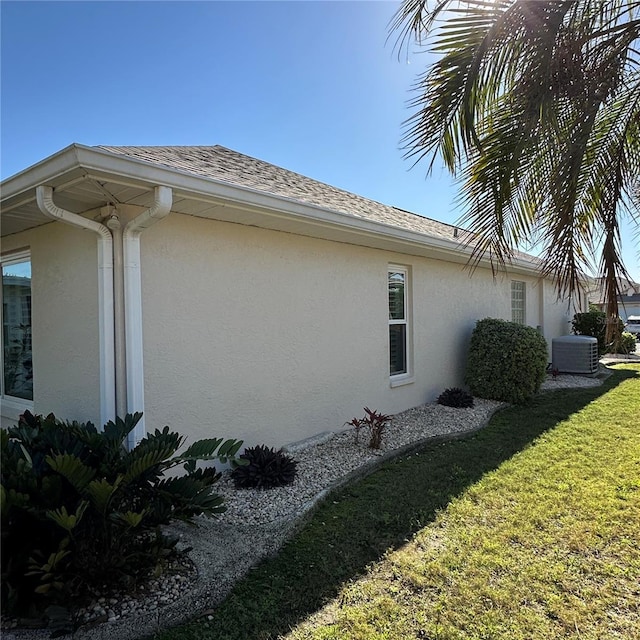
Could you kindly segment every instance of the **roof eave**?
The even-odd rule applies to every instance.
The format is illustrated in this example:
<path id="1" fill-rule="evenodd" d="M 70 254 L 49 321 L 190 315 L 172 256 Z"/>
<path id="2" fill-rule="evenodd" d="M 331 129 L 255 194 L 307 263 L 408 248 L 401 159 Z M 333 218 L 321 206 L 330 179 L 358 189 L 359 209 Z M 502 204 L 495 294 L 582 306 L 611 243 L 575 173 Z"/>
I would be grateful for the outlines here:
<path id="1" fill-rule="evenodd" d="M 277 195 L 189 173 L 79 144 L 72 144 L 66 148 L 2 182 L 2 202 L 35 199 L 35 188 L 41 184 L 58 188 L 77 180 L 79 176 L 139 187 L 143 185 L 151 189 L 158 185 L 168 186 L 184 197 L 194 196 L 236 208 L 247 208 L 262 213 L 266 218 L 285 217 L 296 220 L 307 227 L 306 235 L 322 237 L 321 228 L 331 228 L 343 236 L 342 242 L 382 248 L 408 254 L 427 255 L 459 263 L 466 263 L 472 250 L 458 242 L 405 229 Z M 537 274 L 536 263 L 517 257 L 508 267 L 510 273 Z M 482 260 L 479 266 L 488 266 L 488 261 Z"/>
<path id="2" fill-rule="evenodd" d="M 39 184 L 49 184 L 61 176 L 67 175 L 75 169 L 81 168 L 77 156 L 78 145 L 74 143 L 24 170 L 7 178 L 0 183 L 0 188 L 2 195 L 2 202 L 4 203 L 23 194 L 27 194 L 35 189 Z"/>

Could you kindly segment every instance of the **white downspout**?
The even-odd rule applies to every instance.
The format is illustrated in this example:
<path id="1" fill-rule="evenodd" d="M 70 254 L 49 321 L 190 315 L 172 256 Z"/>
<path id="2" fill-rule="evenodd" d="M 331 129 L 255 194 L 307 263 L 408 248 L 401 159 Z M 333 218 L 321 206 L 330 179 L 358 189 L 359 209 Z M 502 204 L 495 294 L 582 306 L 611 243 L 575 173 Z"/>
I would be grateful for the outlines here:
<path id="1" fill-rule="evenodd" d="M 114 292 L 114 325 L 115 347 L 115 375 L 116 397 L 116 415 L 123 418 L 127 412 L 126 373 L 125 315 L 124 304 L 124 278 L 123 273 L 124 267 L 122 239 L 123 235 L 122 226 L 116 213 L 112 213 L 106 223 L 107 227 L 111 230 L 113 238 L 114 282 L 113 286 Z"/>
<path id="2" fill-rule="evenodd" d="M 110 231 L 105 225 L 60 208 L 53 203 L 53 188 L 41 185 L 36 188 L 37 203 L 41 212 L 49 218 L 96 233 L 98 237 L 98 297 L 99 331 L 100 387 L 100 415 L 101 425 L 115 419 L 115 377 L 114 354 L 114 307 L 113 284 L 113 241 Z"/>
<path id="3" fill-rule="evenodd" d="M 142 299 L 140 256 L 140 236 L 142 231 L 169 214 L 172 203 L 172 189 L 158 185 L 155 189 L 154 203 L 151 208 L 130 221 L 125 227 L 123 235 L 124 265 L 125 327 L 127 386 L 127 406 L 129 414 L 138 411 L 143 412 L 143 418 L 129 435 L 128 444 L 130 450 L 146 435 L 144 420 L 144 381 L 143 348 Z"/>

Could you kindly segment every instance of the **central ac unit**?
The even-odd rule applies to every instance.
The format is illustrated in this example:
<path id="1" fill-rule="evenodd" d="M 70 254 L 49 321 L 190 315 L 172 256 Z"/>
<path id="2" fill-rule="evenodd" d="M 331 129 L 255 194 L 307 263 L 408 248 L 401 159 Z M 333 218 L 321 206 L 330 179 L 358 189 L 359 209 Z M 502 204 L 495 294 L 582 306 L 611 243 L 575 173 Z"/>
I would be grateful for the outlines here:
<path id="1" fill-rule="evenodd" d="M 593 375 L 597 373 L 599 365 L 598 343 L 596 338 L 587 336 L 568 335 L 552 339 L 552 367 L 560 373 L 571 373 L 578 374 Z"/>

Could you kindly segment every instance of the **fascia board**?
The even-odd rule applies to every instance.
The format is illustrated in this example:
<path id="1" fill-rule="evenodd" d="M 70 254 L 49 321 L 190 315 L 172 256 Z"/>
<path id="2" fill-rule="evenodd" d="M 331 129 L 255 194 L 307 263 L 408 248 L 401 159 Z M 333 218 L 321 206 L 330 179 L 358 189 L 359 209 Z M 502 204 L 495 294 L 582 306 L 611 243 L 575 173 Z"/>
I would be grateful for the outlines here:
<path id="1" fill-rule="evenodd" d="M 2 195 L 2 203 L 32 191 L 32 199 L 35 200 L 35 187 L 39 185 L 52 186 L 51 182 L 64 175 L 81 169 L 77 155 L 78 144 L 73 144 L 20 172 L 4 180 L 0 184 Z"/>
<path id="2" fill-rule="evenodd" d="M 441 258 L 463 263 L 468 261 L 471 250 L 462 247 L 459 243 L 382 223 L 277 195 L 196 175 L 171 168 L 164 167 L 89 147 L 78 146 L 78 158 L 89 173 L 107 171 L 111 180 L 115 174 L 126 180 L 123 184 L 139 187 L 141 179 L 151 186 L 161 184 L 171 187 L 179 194 L 187 197 L 195 195 L 208 199 L 212 198 L 221 204 L 257 210 L 268 216 L 294 217 L 310 225 L 330 226 L 349 234 L 343 240 L 353 244 L 355 235 L 393 241 L 398 245 L 394 250 L 415 255 L 417 247 L 433 249 Z M 517 257 L 508 267 L 511 272 L 538 275 L 536 264 Z M 482 260 L 479 266 L 486 267 L 490 264 L 488 260 Z M 108 176 L 95 175 L 104 179 Z"/>
<path id="3" fill-rule="evenodd" d="M 80 169 L 89 177 L 140 188 L 142 182 L 149 188 L 160 185 L 170 187 L 184 197 L 197 197 L 229 206 L 257 211 L 266 216 L 293 219 L 310 226 L 330 227 L 344 234 L 344 241 L 354 244 L 368 240 L 378 243 L 386 241 L 389 249 L 403 253 L 423 255 L 426 250 L 445 260 L 463 263 L 468 261 L 471 251 L 456 242 L 420 233 L 284 197 L 252 189 L 119 155 L 104 150 L 78 144 L 74 144 L 9 179 L 2 184 L 3 200 L 34 189 L 40 184 L 49 184 L 64 174 Z M 516 257 L 508 267 L 508 271 L 529 274 L 537 274 L 536 264 Z M 489 267 L 489 260 L 482 260 L 478 266 Z"/>

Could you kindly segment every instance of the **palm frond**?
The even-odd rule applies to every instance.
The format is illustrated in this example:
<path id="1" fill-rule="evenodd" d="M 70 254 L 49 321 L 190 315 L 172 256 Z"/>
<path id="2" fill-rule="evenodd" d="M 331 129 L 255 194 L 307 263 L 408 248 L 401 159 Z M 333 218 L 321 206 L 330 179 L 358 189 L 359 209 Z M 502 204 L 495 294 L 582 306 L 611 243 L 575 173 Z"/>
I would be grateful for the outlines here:
<path id="1" fill-rule="evenodd" d="M 541 274 L 554 278 L 559 296 L 573 296 L 581 290 L 586 272 L 599 269 L 608 284 L 606 295 L 609 316 L 617 315 L 617 284 L 621 275 L 626 275 L 620 248 L 620 215 L 627 214 L 638 224 L 637 177 L 640 173 L 640 54 L 640 0 L 523 0 L 439 2 L 431 9 L 421 0 L 404 1 L 392 24 L 403 47 L 411 39 L 428 46 L 440 57 L 418 77 L 403 140 L 407 157 L 417 163 L 427 159 L 429 172 L 438 157 L 461 182 L 459 201 L 465 210 L 460 222 L 470 230 L 465 239 L 472 249 L 469 265 L 472 269 L 488 258 L 495 273 L 509 264 L 519 247 L 535 241 L 541 244 Z"/>

